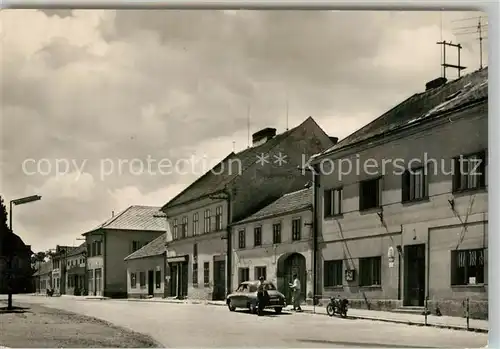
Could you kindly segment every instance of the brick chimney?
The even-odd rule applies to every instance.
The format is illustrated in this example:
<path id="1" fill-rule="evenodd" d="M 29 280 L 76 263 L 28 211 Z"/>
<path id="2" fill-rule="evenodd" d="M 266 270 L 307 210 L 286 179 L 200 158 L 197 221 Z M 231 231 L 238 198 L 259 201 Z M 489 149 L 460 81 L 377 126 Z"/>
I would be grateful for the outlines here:
<path id="1" fill-rule="evenodd" d="M 270 128 L 268 127 L 256 132 L 252 135 L 252 142 L 254 147 L 257 146 L 261 145 L 265 143 L 276 135 L 276 129 L 274 128 Z"/>
<path id="2" fill-rule="evenodd" d="M 447 83 L 447 79 L 443 77 L 439 77 L 426 83 L 426 91 L 440 87 Z"/>

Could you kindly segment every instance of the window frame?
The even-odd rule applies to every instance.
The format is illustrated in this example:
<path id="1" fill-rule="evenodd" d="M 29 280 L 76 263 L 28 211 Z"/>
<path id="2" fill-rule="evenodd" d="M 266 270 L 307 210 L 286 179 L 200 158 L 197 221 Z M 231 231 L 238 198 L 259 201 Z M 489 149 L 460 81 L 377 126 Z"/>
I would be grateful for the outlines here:
<path id="1" fill-rule="evenodd" d="M 198 287 L 198 281 L 199 275 L 198 277 L 199 272 L 198 267 L 198 262 L 193 261 L 192 268 L 192 281 L 193 287 Z"/>
<path id="2" fill-rule="evenodd" d="M 360 181 L 358 187 L 359 195 L 359 212 L 379 209 L 382 205 L 382 176 L 378 176 Z M 365 196 L 363 193 L 364 189 L 363 186 L 372 182 L 376 182 L 376 202 L 374 206 L 368 206 L 364 198 Z"/>
<path id="3" fill-rule="evenodd" d="M 155 289 L 161 289 L 161 280 L 162 282 L 161 270 L 157 270 L 159 269 L 155 270 Z"/>
<path id="4" fill-rule="evenodd" d="M 172 238 L 173 240 L 177 240 L 178 238 L 178 219 L 176 218 L 174 218 L 172 224 Z"/>
<path id="5" fill-rule="evenodd" d="M 323 285 L 325 288 L 329 288 L 342 287 L 343 285 L 344 274 L 343 269 L 343 264 L 344 264 L 342 259 L 338 260 L 324 260 L 323 265 L 323 269 L 324 273 L 323 278 Z"/>
<path id="6" fill-rule="evenodd" d="M 187 237 L 188 231 L 188 217 L 187 215 L 182 217 L 181 225 L 181 229 L 180 234 L 182 239 Z"/>
<path id="7" fill-rule="evenodd" d="M 203 233 L 210 233 L 211 231 L 211 209 L 209 208 L 204 210 L 204 228 Z"/>
<path id="8" fill-rule="evenodd" d="M 402 203 L 407 203 L 420 201 L 428 199 L 429 195 L 429 186 L 428 175 L 426 166 L 420 166 L 408 169 L 402 174 L 401 194 L 403 196 L 401 197 Z M 416 189 L 415 180 L 417 176 L 415 172 L 421 170 L 422 183 L 420 196 L 417 197 L 416 193 Z"/>
<path id="9" fill-rule="evenodd" d="M 453 193 L 457 193 L 480 190 L 485 189 L 487 184 L 486 181 L 487 152 L 488 150 L 484 149 L 473 153 L 462 154 L 453 158 L 454 165 L 452 179 L 452 189 Z M 469 173 L 465 174 L 462 173 L 463 165 L 462 161 L 466 160 L 470 161 L 472 157 L 476 157 L 475 156 L 479 157 L 480 163 L 475 169 L 475 171 L 479 171 L 477 182 L 477 185 L 473 187 L 469 187 L 469 176 L 474 176 Z M 462 182 L 467 184 L 464 186 Z M 457 174 L 457 168 L 459 169 Z"/>
<path id="10" fill-rule="evenodd" d="M 484 285 L 486 277 L 487 252 L 487 248 L 476 248 L 472 249 L 462 249 L 449 251 L 451 252 L 450 269 L 450 279 L 451 286 L 467 286 Z M 476 270 L 476 284 L 469 284 L 468 282 L 473 275 L 469 275 L 470 262 L 471 252 L 480 252 L 479 256 L 477 257 L 480 262 L 482 256 L 482 267 L 481 272 L 482 280 L 477 280 L 478 273 Z M 462 251 L 465 255 L 465 260 L 463 280 L 459 281 L 458 280 L 459 277 L 458 264 L 459 255 Z"/>
<path id="11" fill-rule="evenodd" d="M 238 270 L 238 284 L 242 284 L 241 283 L 246 281 L 250 281 L 250 268 L 248 267 L 239 267 Z"/>
<path id="12" fill-rule="evenodd" d="M 254 226 L 254 247 L 261 247 L 262 245 L 262 225 L 256 225 L 258 226 Z M 258 236 L 258 240 L 257 238 Z"/>
<path id="13" fill-rule="evenodd" d="M 301 241 L 302 239 L 302 217 L 294 217 L 291 222 L 292 222 L 291 226 L 292 234 L 292 241 Z M 295 230 L 298 226 L 298 231 L 295 231 Z M 298 223 L 296 226 L 295 223 L 298 222 Z"/>
<path id="14" fill-rule="evenodd" d="M 238 248 L 241 249 L 245 249 L 246 247 L 246 229 L 244 228 L 238 230 Z"/>
<path id="15" fill-rule="evenodd" d="M 260 276 L 263 276 L 266 281 L 267 279 L 267 266 L 255 266 L 254 269 L 254 278 L 255 280 L 259 280 Z"/>
<path id="16" fill-rule="evenodd" d="M 204 286 L 207 287 L 210 285 L 210 262 L 204 262 L 203 266 L 204 270 Z"/>
<path id="17" fill-rule="evenodd" d="M 324 197 L 323 198 L 323 214 L 324 218 L 330 218 L 343 215 L 342 209 L 343 203 L 343 186 L 333 188 L 325 189 L 323 193 Z M 336 210 L 335 201 L 336 193 L 338 196 L 338 210 Z"/>
<path id="18" fill-rule="evenodd" d="M 215 218 L 215 230 L 218 231 L 222 231 L 223 229 L 223 220 L 222 222 L 223 214 L 223 207 L 224 206 L 220 205 L 216 207 Z"/>
<path id="19" fill-rule="evenodd" d="M 200 213 L 196 212 L 194 213 L 193 214 L 193 223 L 192 232 L 193 236 L 197 236 L 199 233 L 199 214 Z"/>
<path id="20" fill-rule="evenodd" d="M 359 258 L 359 287 L 382 287 L 382 256 L 372 256 L 368 257 Z M 368 264 L 370 262 L 369 269 L 370 269 L 369 278 L 371 280 L 364 280 L 367 278 L 364 268 L 369 266 L 362 264 Z M 377 272 L 373 271 L 378 268 Z M 378 263 L 374 264 L 375 260 Z M 374 275 L 378 273 L 378 276 Z M 373 267 L 376 266 L 376 268 Z"/>
<path id="21" fill-rule="evenodd" d="M 282 242 L 282 223 L 281 221 L 279 222 L 274 222 L 272 225 L 273 241 L 273 245 L 281 244 Z M 275 229 L 278 228 L 280 229 Z"/>

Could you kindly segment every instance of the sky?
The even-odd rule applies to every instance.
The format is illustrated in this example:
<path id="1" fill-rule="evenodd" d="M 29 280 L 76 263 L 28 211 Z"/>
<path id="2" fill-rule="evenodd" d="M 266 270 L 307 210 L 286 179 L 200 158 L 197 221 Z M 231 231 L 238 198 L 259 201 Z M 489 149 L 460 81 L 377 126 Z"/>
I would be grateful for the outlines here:
<path id="1" fill-rule="evenodd" d="M 463 45 L 461 61 L 469 73 L 480 67 L 479 42 L 474 27 L 481 13 L 466 12 L 226 11 L 204 11 L 2 10 L 0 14 L 2 43 L 1 66 L 1 135 L 0 192 L 5 201 L 34 194 L 42 195 L 42 201 L 14 207 L 13 230 L 36 252 L 62 245 L 78 245 L 82 234 L 131 205 L 162 206 L 234 149 L 240 151 L 248 147 L 248 115 L 251 134 L 265 127 L 275 127 L 280 133 L 312 116 L 328 135 L 342 139 L 413 94 L 424 91 L 426 82 L 440 76 L 441 48 L 435 43 L 442 39 Z M 447 60 L 456 63 L 456 52 L 448 49 Z M 486 66 L 488 41 L 484 40 L 483 59 Z M 179 167 L 167 170 L 162 165 L 178 163 Z M 450 70 L 448 77 L 456 77 L 456 73 Z"/>

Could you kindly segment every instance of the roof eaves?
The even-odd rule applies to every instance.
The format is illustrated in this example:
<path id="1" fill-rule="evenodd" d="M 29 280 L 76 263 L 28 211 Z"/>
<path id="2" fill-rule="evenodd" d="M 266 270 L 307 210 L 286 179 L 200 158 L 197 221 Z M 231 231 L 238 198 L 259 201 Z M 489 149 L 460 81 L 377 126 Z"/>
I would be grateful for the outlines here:
<path id="1" fill-rule="evenodd" d="M 251 216 L 235 223 L 231 224 L 231 226 L 236 226 L 255 222 L 269 219 L 273 218 L 280 217 L 292 214 L 309 210 L 311 210 L 313 206 L 312 204 L 303 204 L 305 205 L 299 207 L 292 210 L 288 210 L 261 216 Z"/>
<path id="2" fill-rule="evenodd" d="M 132 205 L 125 209 L 121 212 L 115 216 L 107 220 L 100 225 L 91 230 L 84 233 L 81 235 L 85 235 L 102 229 L 106 229 L 106 226 L 108 226 L 115 221 L 126 212 L 135 206 Z"/>

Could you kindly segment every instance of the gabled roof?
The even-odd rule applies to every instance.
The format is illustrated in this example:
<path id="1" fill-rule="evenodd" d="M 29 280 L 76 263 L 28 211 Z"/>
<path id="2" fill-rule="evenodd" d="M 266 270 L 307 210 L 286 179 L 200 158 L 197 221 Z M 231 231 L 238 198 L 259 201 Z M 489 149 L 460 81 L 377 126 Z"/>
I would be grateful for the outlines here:
<path id="1" fill-rule="evenodd" d="M 258 146 L 252 147 L 244 150 L 236 154 L 232 152 L 212 169 L 207 172 L 166 204 L 162 208 L 162 210 L 166 209 L 223 191 L 239 174 L 238 171 L 232 171 L 226 170 L 222 171 L 222 169 L 228 169 L 230 162 L 236 163 L 235 160 L 238 159 L 241 164 L 242 171 L 245 171 L 258 162 L 257 154 L 268 153 L 275 147 L 284 141 L 288 136 L 308 122 L 315 122 L 312 117 L 308 117 L 303 123 L 287 131 L 277 135 L 263 144 Z"/>
<path id="2" fill-rule="evenodd" d="M 439 87 L 415 94 L 363 127 L 339 142 L 324 152 L 315 156 L 315 158 L 329 154 L 338 150 L 366 142 L 377 137 L 382 137 L 390 133 L 428 121 L 439 117 L 449 112 L 473 105 L 482 101 L 486 101 L 488 97 L 488 68 L 486 68 L 473 72 L 453 81 L 447 83 Z"/>
<path id="3" fill-rule="evenodd" d="M 128 256 L 124 258 L 125 261 L 128 260 L 136 259 L 155 256 L 162 255 L 165 251 L 166 238 L 166 234 L 162 234 L 157 238 L 146 245 L 142 247 Z"/>
<path id="4" fill-rule="evenodd" d="M 86 243 L 83 243 L 77 247 L 73 248 L 67 253 L 67 257 L 74 256 L 81 254 L 86 251 Z"/>
<path id="5" fill-rule="evenodd" d="M 39 270 L 38 270 L 33 274 L 34 276 L 43 275 L 51 272 L 52 268 L 52 261 L 46 261 L 48 262 L 44 262 L 40 263 Z M 35 267 L 39 268 L 38 267 L 38 263 L 35 263 Z"/>
<path id="6" fill-rule="evenodd" d="M 240 221 L 233 224 L 234 225 L 238 225 L 249 222 L 260 220 L 303 210 L 305 210 L 313 206 L 313 191 L 312 186 L 304 189 L 286 194 L 254 214 Z"/>
<path id="7" fill-rule="evenodd" d="M 84 234 L 84 235 L 100 229 L 113 230 L 132 230 L 155 231 L 166 231 L 166 218 L 165 214 L 161 212 L 159 207 L 145 206 L 139 206 L 131 206 L 93 229 Z"/>

